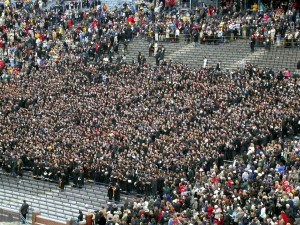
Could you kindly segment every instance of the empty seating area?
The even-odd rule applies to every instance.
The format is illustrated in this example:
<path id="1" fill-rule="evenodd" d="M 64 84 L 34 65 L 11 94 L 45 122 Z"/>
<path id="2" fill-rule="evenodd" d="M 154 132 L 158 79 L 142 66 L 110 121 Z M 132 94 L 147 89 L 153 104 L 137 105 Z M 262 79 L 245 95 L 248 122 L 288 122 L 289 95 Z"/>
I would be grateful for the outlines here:
<path id="1" fill-rule="evenodd" d="M 186 64 L 192 67 L 199 68 L 203 65 L 203 60 L 205 56 L 208 60 L 208 66 L 215 67 L 217 63 L 221 63 L 222 69 L 235 69 L 239 66 L 239 62 L 244 59 L 246 63 L 251 63 L 263 67 L 273 68 L 276 71 L 282 70 L 287 67 L 291 72 L 295 72 L 297 62 L 300 58 L 300 48 L 285 48 L 282 46 L 278 47 L 272 46 L 269 51 L 262 47 L 256 47 L 254 53 L 251 53 L 250 48 L 249 40 L 239 39 L 228 43 L 221 43 L 217 45 L 211 44 L 200 44 L 196 47 L 194 47 L 193 43 L 187 44 L 182 40 L 178 43 L 164 42 L 159 42 L 159 45 L 163 45 L 166 49 L 165 54 L 165 61 L 172 60 L 172 61 Z M 136 61 L 139 52 L 146 56 L 147 63 L 155 64 L 155 57 L 148 57 L 149 46 L 149 42 L 140 38 L 135 38 L 129 45 L 128 49 L 127 62 L 130 63 L 133 57 Z"/>
<path id="2" fill-rule="evenodd" d="M 47 217 L 63 221 L 68 218 L 77 218 L 79 209 L 83 210 L 83 213 L 87 211 L 86 205 L 89 205 L 88 209 L 95 210 L 103 206 L 107 207 L 107 188 L 104 186 L 92 184 L 87 184 L 81 189 L 71 187 L 66 185 L 66 189 L 62 192 L 60 192 L 56 184 L 48 182 L 32 179 L 28 174 L 21 179 L 3 175 L 1 173 L 0 178 L 0 189 L 2 190 L 0 193 L 0 206 L 13 209 L 18 210 L 22 204 L 23 200 L 26 200 L 32 210 L 38 209 L 41 210 L 42 214 Z M 122 201 L 126 201 L 131 196 L 121 196 Z"/>
<path id="3" fill-rule="evenodd" d="M 263 55 L 259 58 L 255 58 L 252 62 L 259 65 L 263 67 L 273 68 L 275 70 L 282 70 L 285 68 L 287 68 L 293 72 L 297 71 L 296 70 L 296 65 L 298 61 L 300 58 L 300 49 L 296 48 L 295 48 L 294 48 L 272 47 L 270 51 L 265 50 Z"/>

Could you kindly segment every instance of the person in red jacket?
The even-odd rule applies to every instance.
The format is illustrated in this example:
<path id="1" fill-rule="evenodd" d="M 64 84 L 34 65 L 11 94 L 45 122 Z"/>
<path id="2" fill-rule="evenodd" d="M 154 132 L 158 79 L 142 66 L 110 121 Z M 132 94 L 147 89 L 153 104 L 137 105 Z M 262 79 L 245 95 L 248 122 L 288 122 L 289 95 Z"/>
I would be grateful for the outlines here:
<path id="1" fill-rule="evenodd" d="M 67 22 L 67 26 L 70 27 L 72 26 L 72 20 L 70 18 Z"/>
<path id="2" fill-rule="evenodd" d="M 207 217 L 210 221 L 210 224 L 213 224 L 213 213 L 214 207 L 210 204 L 209 203 L 207 210 Z"/>
<path id="3" fill-rule="evenodd" d="M 282 210 L 280 215 L 283 220 L 284 220 L 284 224 L 287 224 L 288 220 L 288 217 L 286 213 Z"/>
<path id="4" fill-rule="evenodd" d="M 93 28 L 97 26 L 98 24 L 97 20 L 95 18 L 92 23 Z"/>
<path id="5" fill-rule="evenodd" d="M 187 186 L 183 183 L 182 183 L 179 185 L 179 189 L 180 193 L 184 192 L 184 190 L 185 190 Z"/>

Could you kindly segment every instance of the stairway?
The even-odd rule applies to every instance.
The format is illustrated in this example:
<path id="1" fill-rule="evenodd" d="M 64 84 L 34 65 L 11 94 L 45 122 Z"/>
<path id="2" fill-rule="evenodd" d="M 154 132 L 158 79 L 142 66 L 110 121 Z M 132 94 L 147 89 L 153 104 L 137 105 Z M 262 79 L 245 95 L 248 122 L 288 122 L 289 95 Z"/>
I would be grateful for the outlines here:
<path id="1" fill-rule="evenodd" d="M 32 211 L 37 209 L 41 210 L 42 215 L 54 219 L 61 221 L 64 221 L 68 218 L 77 218 L 79 209 L 80 209 L 85 213 L 87 212 L 86 204 L 89 210 L 99 210 L 102 206 L 107 207 L 107 189 L 105 186 L 92 184 L 85 184 L 82 189 L 74 188 L 68 185 L 63 193 L 59 191 L 56 184 L 48 182 L 32 179 L 29 174 L 21 179 L 0 174 L 0 189 L 2 190 L 0 193 L 0 206 L 12 209 L 17 210 L 21 207 L 23 200 L 26 200 Z M 121 201 L 131 200 L 133 196 L 127 196 L 121 195 Z"/>
<path id="2" fill-rule="evenodd" d="M 147 63 L 152 65 L 153 64 L 155 63 L 155 58 L 153 57 L 149 57 L 149 42 L 139 37 L 135 37 L 128 45 L 128 52 L 126 56 L 126 61 L 127 63 L 131 63 L 133 58 L 136 62 L 137 61 L 137 57 L 140 51 L 145 57 Z"/>
<path id="3" fill-rule="evenodd" d="M 267 51 L 263 48 L 260 48 L 255 51 L 256 52 L 250 53 L 243 58 L 241 58 L 237 61 L 233 63 L 228 65 L 226 69 L 230 69 L 229 70 L 240 68 L 242 60 L 246 63 L 258 64 L 256 62 L 260 59 L 265 55 Z"/>

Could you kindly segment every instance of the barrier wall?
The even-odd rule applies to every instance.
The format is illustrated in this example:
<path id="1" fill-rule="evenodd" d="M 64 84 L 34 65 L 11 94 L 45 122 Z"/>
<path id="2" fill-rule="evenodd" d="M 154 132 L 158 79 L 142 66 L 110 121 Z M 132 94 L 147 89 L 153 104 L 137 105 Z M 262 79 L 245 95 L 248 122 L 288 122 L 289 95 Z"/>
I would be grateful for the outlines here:
<path id="1" fill-rule="evenodd" d="M 48 218 L 41 215 L 41 211 L 37 210 L 38 211 L 34 211 L 32 215 L 32 225 L 73 225 L 72 221 L 71 219 L 67 219 L 66 222 L 64 222 Z M 83 221 L 84 222 L 80 222 L 79 225 L 84 225 L 87 223 Z"/>
<path id="2" fill-rule="evenodd" d="M 19 221 L 19 212 L 18 210 L 14 210 L 0 207 L 0 221 L 8 222 Z"/>

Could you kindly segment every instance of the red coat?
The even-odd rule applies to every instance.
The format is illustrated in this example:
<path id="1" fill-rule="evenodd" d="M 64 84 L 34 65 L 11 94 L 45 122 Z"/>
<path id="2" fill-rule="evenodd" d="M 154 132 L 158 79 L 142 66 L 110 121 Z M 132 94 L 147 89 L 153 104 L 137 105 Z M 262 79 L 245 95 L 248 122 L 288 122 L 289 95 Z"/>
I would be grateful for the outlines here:
<path id="1" fill-rule="evenodd" d="M 209 206 L 207 209 L 207 216 L 210 217 L 212 216 L 214 208 L 213 206 Z"/>
<path id="2" fill-rule="evenodd" d="M 161 219 L 163 214 L 162 215 L 162 211 L 161 210 L 158 214 L 158 223 Z"/>
<path id="3" fill-rule="evenodd" d="M 98 23 L 95 19 L 92 23 L 92 26 L 95 27 L 96 27 Z"/>
<path id="4" fill-rule="evenodd" d="M 130 16 L 129 16 L 127 20 L 129 24 L 130 22 L 133 23 L 134 23 L 134 17 Z"/>
<path id="5" fill-rule="evenodd" d="M 284 219 L 285 225 L 288 221 L 288 217 L 287 214 L 283 213 L 281 213 L 280 216 L 282 216 L 283 221 Z"/>
<path id="6" fill-rule="evenodd" d="M 231 180 L 228 180 L 227 183 L 227 184 L 231 186 L 235 183 Z"/>
<path id="7" fill-rule="evenodd" d="M 67 22 L 67 26 L 70 27 L 72 26 L 72 20 L 70 18 Z"/>
<path id="8" fill-rule="evenodd" d="M 42 33 L 40 34 L 40 38 L 43 42 L 45 38 L 45 35 Z"/>
<path id="9" fill-rule="evenodd" d="M 182 193 L 186 187 L 186 185 L 181 184 L 179 187 L 180 194 L 181 193 Z"/>

